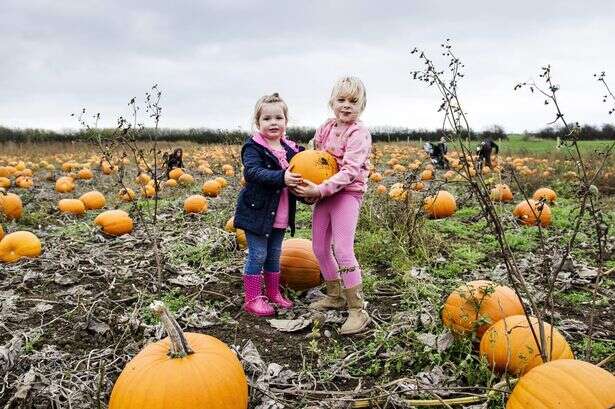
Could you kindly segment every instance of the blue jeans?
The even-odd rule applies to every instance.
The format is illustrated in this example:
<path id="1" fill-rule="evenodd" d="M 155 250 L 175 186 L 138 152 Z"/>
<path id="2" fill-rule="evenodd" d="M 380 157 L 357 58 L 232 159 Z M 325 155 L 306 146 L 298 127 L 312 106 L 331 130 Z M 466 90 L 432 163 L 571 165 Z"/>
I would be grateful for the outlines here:
<path id="1" fill-rule="evenodd" d="M 249 275 L 257 275 L 261 274 L 263 270 L 269 272 L 280 272 L 280 257 L 283 238 L 285 233 L 285 229 L 281 229 L 273 228 L 271 232 L 268 236 L 259 236 L 246 231 L 246 236 L 248 247 L 248 255 L 244 270 L 244 274 Z"/>

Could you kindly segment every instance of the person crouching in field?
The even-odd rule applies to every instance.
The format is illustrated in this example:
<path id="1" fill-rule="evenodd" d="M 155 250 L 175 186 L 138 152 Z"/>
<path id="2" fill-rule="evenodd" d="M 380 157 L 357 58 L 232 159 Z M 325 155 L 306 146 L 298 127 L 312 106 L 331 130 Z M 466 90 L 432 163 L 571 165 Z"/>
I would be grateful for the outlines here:
<path id="1" fill-rule="evenodd" d="M 296 197 L 289 192 L 288 187 L 294 187 L 302 182 L 301 176 L 288 170 L 290 158 L 303 149 L 286 138 L 285 133 L 288 120 L 288 109 L 286 104 L 277 93 L 264 96 L 257 101 L 254 113 L 254 123 L 258 129 L 243 145 L 241 154 L 246 184 L 239 194 L 234 219 L 234 227 L 245 230 L 248 248 L 248 254 L 244 269 L 243 279 L 244 287 L 244 311 L 257 316 L 272 316 L 275 312 L 270 302 L 282 308 L 292 308 L 293 304 L 280 293 L 280 256 L 282 243 L 286 228 L 290 227 L 293 236 L 295 225 Z M 264 296 L 262 286 L 264 281 L 265 287 Z"/>
<path id="2" fill-rule="evenodd" d="M 446 141 L 444 137 L 440 138 L 440 143 L 434 144 L 430 142 L 426 142 L 424 145 L 424 149 L 430 156 L 431 161 L 434 166 L 438 169 L 449 169 L 449 161 L 445 156 L 447 153 L 447 146 Z"/>
<path id="3" fill-rule="evenodd" d="M 169 179 L 169 174 L 172 169 L 177 168 L 183 168 L 183 153 L 181 148 L 176 148 L 168 157 L 166 152 L 162 158 L 166 160 L 166 175 Z M 163 157 L 167 155 L 166 159 Z"/>
<path id="4" fill-rule="evenodd" d="M 310 304 L 310 308 L 320 310 L 348 308 L 348 318 L 341 327 L 340 334 L 352 334 L 362 332 L 370 322 L 370 318 L 364 307 L 361 270 L 355 257 L 353 243 L 363 195 L 366 190 L 369 171 L 369 158 L 371 150 L 371 136 L 368 130 L 358 118 L 366 106 L 366 92 L 363 83 L 356 77 L 345 77 L 337 80 L 328 103 L 336 118 L 329 119 L 317 129 L 314 139 L 314 149 L 327 151 L 335 157 L 339 171 L 335 175 L 318 185 L 307 180 L 293 190 L 308 201 L 317 201 L 313 211 L 312 232 L 313 249 L 326 284 L 326 296 Z M 344 288 L 342 293 L 340 278 Z"/>
<path id="5" fill-rule="evenodd" d="M 479 171 L 482 170 L 482 167 L 485 162 L 488 167 L 492 169 L 491 155 L 495 149 L 495 154 L 499 154 L 499 147 L 492 139 L 488 139 L 481 142 L 481 143 L 477 148 L 478 159 L 477 162 L 477 168 Z"/>

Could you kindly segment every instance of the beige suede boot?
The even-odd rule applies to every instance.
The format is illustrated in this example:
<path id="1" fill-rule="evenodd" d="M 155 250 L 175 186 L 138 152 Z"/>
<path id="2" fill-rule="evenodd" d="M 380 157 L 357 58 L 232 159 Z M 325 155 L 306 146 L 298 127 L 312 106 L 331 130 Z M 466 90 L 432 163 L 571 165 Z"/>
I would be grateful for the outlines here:
<path id="1" fill-rule="evenodd" d="M 309 305 L 309 308 L 316 310 L 322 311 L 330 309 L 343 309 L 346 305 L 346 300 L 343 295 L 341 285 L 341 280 L 337 279 L 332 281 L 325 281 L 326 287 L 326 294 L 324 297 L 317 300 L 313 302 Z"/>
<path id="2" fill-rule="evenodd" d="M 364 308 L 364 303 L 362 291 L 362 284 L 356 286 L 348 289 L 344 289 L 344 294 L 345 292 L 348 308 L 348 317 L 340 329 L 340 333 L 345 335 L 354 334 L 364 331 L 367 327 L 371 320 L 367 312 Z"/>

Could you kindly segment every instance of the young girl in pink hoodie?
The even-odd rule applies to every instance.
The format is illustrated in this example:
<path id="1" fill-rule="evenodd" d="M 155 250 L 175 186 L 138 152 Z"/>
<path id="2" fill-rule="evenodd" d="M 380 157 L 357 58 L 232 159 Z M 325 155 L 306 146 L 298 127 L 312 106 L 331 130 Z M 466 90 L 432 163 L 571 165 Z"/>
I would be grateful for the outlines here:
<path id="1" fill-rule="evenodd" d="M 358 120 L 366 105 L 366 92 L 363 84 L 357 77 L 345 77 L 338 80 L 334 86 L 329 102 L 335 118 L 329 119 L 317 129 L 314 139 L 314 149 L 326 151 L 333 155 L 337 162 L 339 171 L 335 175 L 318 185 L 305 180 L 303 184 L 292 189 L 296 194 L 316 203 L 313 213 L 312 234 L 313 248 L 326 284 L 326 296 L 310 304 L 311 308 L 319 310 L 348 308 L 348 316 L 339 333 L 351 334 L 362 332 L 370 322 L 370 318 L 364 307 L 362 288 L 361 271 L 354 253 L 353 243 L 363 195 L 366 190 L 369 171 L 369 158 L 371 151 L 371 136 L 368 129 Z"/>

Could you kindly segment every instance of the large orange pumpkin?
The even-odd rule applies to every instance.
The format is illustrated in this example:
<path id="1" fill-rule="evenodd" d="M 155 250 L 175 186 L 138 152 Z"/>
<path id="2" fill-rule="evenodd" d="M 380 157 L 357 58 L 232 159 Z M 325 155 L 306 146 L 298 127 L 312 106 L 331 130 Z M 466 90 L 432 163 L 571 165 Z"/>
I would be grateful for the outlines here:
<path id="1" fill-rule="evenodd" d="M 318 185 L 338 172 L 337 162 L 333 156 L 327 152 L 318 150 L 306 150 L 296 154 L 290 161 L 290 170 L 294 173 L 300 174 L 305 179 L 309 180 Z"/>
<path id="2" fill-rule="evenodd" d="M 97 191 L 91 191 L 84 194 L 79 198 L 84 204 L 86 209 L 89 210 L 99 209 L 103 208 L 106 204 L 106 200 L 104 195 Z"/>
<path id="3" fill-rule="evenodd" d="M 11 185 L 11 180 L 6 177 L 0 177 L 0 188 L 8 189 Z"/>
<path id="4" fill-rule="evenodd" d="M 25 231 L 18 231 L 4 236 L 0 241 L 0 260 L 9 263 L 17 261 L 24 257 L 38 257 L 41 253 L 41 244 L 37 236 L 32 233 Z"/>
<path id="5" fill-rule="evenodd" d="M 513 289 L 485 280 L 479 280 L 466 283 L 460 286 L 451 293 L 444 304 L 442 311 L 442 318 L 443 324 L 454 332 L 461 335 L 467 334 L 476 328 L 477 338 L 481 337 L 489 326 L 503 318 L 512 315 L 523 314 L 523 307 Z"/>
<path id="6" fill-rule="evenodd" d="M 0 211 L 5 214 L 8 219 L 18 219 L 21 217 L 23 209 L 23 205 L 20 197 L 13 193 L 8 193 L 6 194 L 0 193 Z"/>
<path id="7" fill-rule="evenodd" d="M 159 316 L 168 335 L 165 339 L 148 345 L 129 361 L 114 385 L 109 402 L 109 409 L 173 409 L 196 408 L 219 409 L 246 409 L 248 405 L 248 389 L 247 380 L 241 364 L 234 353 L 223 342 L 212 336 L 196 333 L 183 333 L 175 320 L 161 301 L 152 305 L 153 312 Z"/>
<path id="8" fill-rule="evenodd" d="M 183 173 L 178 179 L 178 182 L 182 185 L 190 185 L 194 183 L 194 179 L 193 176 L 187 173 Z"/>
<path id="9" fill-rule="evenodd" d="M 522 377 L 517 383 L 507 402 L 506 409 L 529 409 L 533 408 L 550 409 L 603 409 L 615 406 L 615 377 L 607 371 L 595 365 L 580 360 L 562 359 L 549 362 L 534 368 Z"/>
<path id="10" fill-rule="evenodd" d="M 424 204 L 424 208 L 426 212 L 430 217 L 438 219 L 448 217 L 452 215 L 456 210 L 456 202 L 454 196 L 448 192 L 443 190 L 439 190 L 435 196 L 429 196 L 425 198 Z"/>
<path id="11" fill-rule="evenodd" d="M 129 215 L 125 211 L 117 209 L 119 210 L 109 210 L 102 213 L 97 216 L 94 221 L 95 224 L 101 226 L 104 232 L 110 235 L 117 236 L 129 233 L 133 230 L 133 222 Z"/>
<path id="12" fill-rule="evenodd" d="M 546 203 L 542 203 L 532 199 L 527 199 L 518 204 L 513 211 L 513 215 L 517 218 L 524 224 L 532 226 L 539 224 L 542 226 L 548 226 L 551 222 L 551 211 L 549 207 Z"/>
<path id="13" fill-rule="evenodd" d="M 283 284 L 292 289 L 297 290 L 304 290 L 318 286 L 321 282 L 320 268 L 312 248 L 312 244 L 311 240 L 296 238 L 291 238 L 283 241 L 280 261 L 281 267 L 281 280 Z"/>
<path id="14" fill-rule="evenodd" d="M 86 208 L 84 204 L 81 200 L 77 199 L 61 199 L 58 204 L 58 208 L 61 213 L 68 213 L 76 215 L 81 215 L 85 212 Z"/>
<path id="15" fill-rule="evenodd" d="M 69 176 L 64 176 L 57 179 L 56 183 L 55 188 L 57 192 L 61 193 L 65 193 L 73 191 L 75 187 L 73 178 Z"/>
<path id="16" fill-rule="evenodd" d="M 184 171 L 180 168 L 173 168 L 169 173 L 169 178 L 172 179 L 176 180 L 184 174 Z"/>
<path id="17" fill-rule="evenodd" d="M 501 372 L 506 372 L 516 375 L 522 374 L 543 363 L 540 353 L 525 315 L 511 315 L 493 324 L 484 334 L 480 343 L 480 354 L 486 358 L 492 367 Z M 563 336 L 549 324 L 545 322 L 544 327 L 547 349 L 546 353 L 550 360 L 565 359 L 574 359 L 573 355 L 569 345 Z M 538 337 L 539 333 L 538 320 L 534 317 L 530 317 L 533 329 Z M 553 332 L 553 349 L 549 355 L 551 341 L 551 328 Z"/>
<path id="18" fill-rule="evenodd" d="M 204 196 L 200 195 L 190 195 L 184 202 L 184 209 L 186 213 L 202 213 L 208 211 L 208 205 L 207 200 Z"/>

